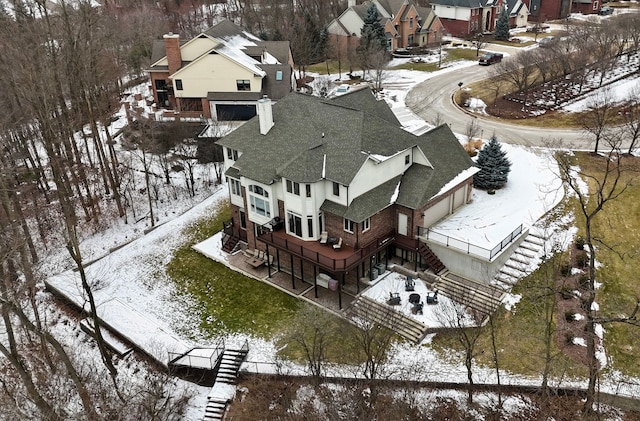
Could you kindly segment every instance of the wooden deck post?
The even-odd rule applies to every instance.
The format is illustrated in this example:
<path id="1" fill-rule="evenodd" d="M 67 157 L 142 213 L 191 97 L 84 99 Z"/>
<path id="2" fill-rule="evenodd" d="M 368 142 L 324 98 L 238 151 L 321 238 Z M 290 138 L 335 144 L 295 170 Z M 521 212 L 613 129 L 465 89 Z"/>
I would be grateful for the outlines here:
<path id="1" fill-rule="evenodd" d="M 360 286 L 359 288 L 360 280 L 360 265 L 356 266 L 356 279 L 357 293 L 361 292 L 360 291 Z"/>
<path id="2" fill-rule="evenodd" d="M 269 249 L 269 245 L 267 243 L 266 248 L 266 262 L 268 270 L 268 278 L 271 278 L 272 276 L 271 269 L 271 265 Z"/>
<path id="3" fill-rule="evenodd" d="M 276 254 L 277 266 L 277 270 L 280 271 L 281 271 L 280 261 L 279 250 L 280 249 L 276 248 Z"/>
<path id="4" fill-rule="evenodd" d="M 292 288 L 295 289 L 296 289 L 295 284 L 294 265 L 293 255 L 290 252 L 290 258 L 291 272 Z"/>
<path id="5" fill-rule="evenodd" d="M 339 285 L 338 289 L 339 307 L 340 311 L 342 308 L 342 297 L 341 295 L 342 287 L 343 284 L 344 286 L 345 278 L 345 274 L 343 271 L 342 276 L 342 285 L 340 285 Z"/>

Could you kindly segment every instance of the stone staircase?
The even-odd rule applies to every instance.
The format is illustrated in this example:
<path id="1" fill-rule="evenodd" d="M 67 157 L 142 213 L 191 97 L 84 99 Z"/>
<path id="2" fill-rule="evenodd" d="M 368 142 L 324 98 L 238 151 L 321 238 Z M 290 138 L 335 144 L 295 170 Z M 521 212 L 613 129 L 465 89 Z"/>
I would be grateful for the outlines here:
<path id="1" fill-rule="evenodd" d="M 422 323 L 394 309 L 393 307 L 364 296 L 359 296 L 352 304 L 346 313 L 348 318 L 361 318 L 368 321 L 376 323 L 396 332 L 396 333 L 404 338 L 417 344 L 427 335 L 427 327 Z"/>
<path id="2" fill-rule="evenodd" d="M 246 341 L 242 348 L 237 350 L 233 349 L 225 349 L 220 361 L 214 386 L 219 383 L 231 386 L 235 385 L 237 378 L 237 374 L 248 353 L 248 344 Z M 221 421 L 225 414 L 228 405 L 232 397 L 224 396 L 217 396 L 212 392 L 208 397 L 207 405 L 205 408 L 205 414 L 202 421 Z"/>
<path id="3" fill-rule="evenodd" d="M 514 252 L 509 259 L 495 276 L 495 281 L 504 285 L 507 289 L 514 285 L 518 280 L 526 276 L 530 273 L 530 265 L 539 259 L 544 250 L 545 239 L 541 235 L 530 230 L 529 234 Z"/>
<path id="4" fill-rule="evenodd" d="M 492 314 L 501 304 L 506 293 L 504 289 L 489 284 L 471 280 L 450 272 L 443 273 L 433 287 L 437 289 L 443 295 L 459 303 L 476 310 L 483 314 Z"/>

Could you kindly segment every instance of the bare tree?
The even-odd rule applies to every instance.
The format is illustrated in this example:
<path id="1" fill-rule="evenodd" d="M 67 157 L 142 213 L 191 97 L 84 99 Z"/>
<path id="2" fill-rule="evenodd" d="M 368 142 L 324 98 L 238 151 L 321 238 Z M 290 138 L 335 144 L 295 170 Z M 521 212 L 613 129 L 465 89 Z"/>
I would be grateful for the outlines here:
<path id="1" fill-rule="evenodd" d="M 601 161 L 603 167 L 596 171 L 586 170 L 576 167 L 574 160 L 568 155 L 564 154 L 558 155 L 558 164 L 560 175 L 567 186 L 577 196 L 577 210 L 584 220 L 584 243 L 589 252 L 588 267 L 587 271 L 588 279 L 586 291 L 581 295 L 582 307 L 586 313 L 586 326 L 585 331 L 587 350 L 589 377 L 586 399 L 583 406 L 583 412 L 588 415 L 593 413 L 597 390 L 600 367 L 597 356 L 597 344 L 596 325 L 604 323 L 625 323 L 640 327 L 637 317 L 640 306 L 640 298 L 627 309 L 615 309 L 619 316 L 611 317 L 598 315 L 594 306 L 596 295 L 596 264 L 599 246 L 613 249 L 611 245 L 605 244 L 600 236 L 595 232 L 595 222 L 606 213 L 606 208 L 610 202 L 621 199 L 629 186 L 634 182 L 635 177 L 630 175 L 632 167 L 627 164 L 625 155 L 621 153 L 619 148 L 621 139 L 617 137 L 607 137 L 609 149 Z M 584 191 L 581 184 L 586 181 L 589 186 L 589 191 Z"/>
<path id="2" fill-rule="evenodd" d="M 581 126 L 586 133 L 592 135 L 594 140 L 594 153 L 597 155 L 601 141 L 605 140 L 609 137 L 613 135 L 611 127 L 616 111 L 612 93 L 608 87 L 604 87 L 595 92 L 594 96 L 588 101 L 588 110 L 580 114 L 579 119 Z M 612 139 L 613 145 L 618 147 L 617 140 Z"/>

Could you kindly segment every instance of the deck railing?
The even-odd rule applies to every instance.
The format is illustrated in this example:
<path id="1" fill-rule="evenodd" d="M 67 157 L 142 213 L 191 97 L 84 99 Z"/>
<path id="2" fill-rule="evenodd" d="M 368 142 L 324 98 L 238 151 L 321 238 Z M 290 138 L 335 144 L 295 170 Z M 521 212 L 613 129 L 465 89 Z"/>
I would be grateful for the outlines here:
<path id="1" fill-rule="evenodd" d="M 224 351 L 225 347 L 224 339 L 220 339 L 216 345 L 212 348 L 198 347 L 191 348 L 187 353 L 180 353 L 168 351 L 169 363 L 171 365 L 201 368 L 213 370 Z M 211 356 L 195 355 L 190 355 L 190 353 L 197 349 L 211 349 L 212 351 Z"/>
<path id="2" fill-rule="evenodd" d="M 503 250 L 516 238 L 523 232 L 523 226 L 521 223 L 517 228 L 504 238 L 501 242 L 491 249 L 488 249 L 480 246 L 474 245 L 466 241 L 460 240 L 432 230 L 428 228 L 421 227 L 417 227 L 418 235 L 419 237 L 423 237 L 429 240 L 446 246 L 452 248 L 489 260 L 491 260 Z"/>
<path id="3" fill-rule="evenodd" d="M 258 239 L 276 247 L 287 251 L 297 256 L 318 264 L 331 271 L 346 271 L 352 269 L 364 258 L 375 253 L 394 241 L 394 231 L 390 231 L 385 235 L 379 237 L 369 243 L 364 247 L 354 250 L 354 253 L 344 258 L 334 258 L 308 248 L 303 244 L 276 235 L 272 232 L 264 232 Z"/>

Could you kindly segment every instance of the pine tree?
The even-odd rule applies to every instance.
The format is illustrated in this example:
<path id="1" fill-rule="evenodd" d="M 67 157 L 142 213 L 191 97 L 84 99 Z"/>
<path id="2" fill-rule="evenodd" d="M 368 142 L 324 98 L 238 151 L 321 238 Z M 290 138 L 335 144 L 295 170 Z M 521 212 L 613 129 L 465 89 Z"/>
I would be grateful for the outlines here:
<path id="1" fill-rule="evenodd" d="M 496 40 L 504 40 L 504 41 L 508 40 L 510 36 L 509 29 L 509 19 L 506 8 L 501 11 L 501 12 L 497 20 L 496 25 L 495 32 L 494 36 Z"/>
<path id="2" fill-rule="evenodd" d="M 502 149 L 500 144 L 494 135 L 489 142 L 480 151 L 476 163 L 480 167 L 480 171 L 474 175 L 474 185 L 476 188 L 489 190 L 502 188 L 507 182 L 508 173 L 510 172 L 511 162 L 506 158 L 506 154 Z"/>
<path id="3" fill-rule="evenodd" d="M 373 49 L 386 49 L 386 40 L 385 31 L 380 19 L 376 6 L 373 3 L 368 7 L 367 12 L 361 32 L 360 47 L 366 51 L 370 51 Z"/>

